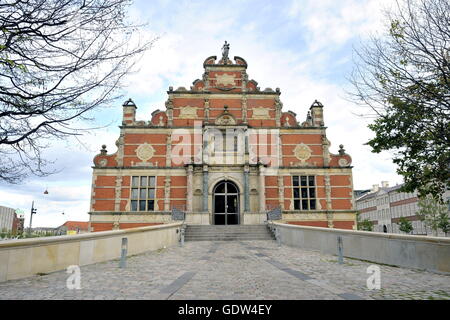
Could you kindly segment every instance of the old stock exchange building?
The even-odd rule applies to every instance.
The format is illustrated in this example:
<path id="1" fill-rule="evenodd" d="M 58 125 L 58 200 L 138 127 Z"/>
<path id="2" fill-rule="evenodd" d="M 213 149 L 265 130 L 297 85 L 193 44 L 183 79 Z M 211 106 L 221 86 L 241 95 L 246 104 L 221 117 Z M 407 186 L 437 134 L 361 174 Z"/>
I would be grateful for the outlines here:
<path id="1" fill-rule="evenodd" d="M 246 60 L 236 56 L 231 62 L 226 51 L 219 61 L 214 55 L 205 60 L 203 78 L 195 80 L 190 88 L 169 88 L 165 109 L 154 111 L 148 121 L 136 121 L 136 104 L 130 99 L 123 104 L 123 119 L 115 153 L 109 155 L 105 145 L 94 159 L 90 216 L 91 231 L 99 231 L 129 228 L 171 222 L 171 212 L 174 208 L 185 212 L 187 224 L 264 224 L 269 209 L 281 208 L 283 222 L 301 225 L 349 229 L 355 228 L 355 217 L 351 159 L 342 146 L 332 155 L 324 124 L 323 105 L 315 100 L 301 122 L 294 112 L 283 110 L 279 89 L 260 89 L 256 81 L 248 78 Z"/>

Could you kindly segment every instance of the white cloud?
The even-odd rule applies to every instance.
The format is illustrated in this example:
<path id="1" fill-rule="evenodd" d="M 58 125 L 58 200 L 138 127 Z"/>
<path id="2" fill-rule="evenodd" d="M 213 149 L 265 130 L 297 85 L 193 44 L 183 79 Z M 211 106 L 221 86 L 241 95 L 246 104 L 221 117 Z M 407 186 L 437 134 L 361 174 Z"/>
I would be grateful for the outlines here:
<path id="1" fill-rule="evenodd" d="M 369 34 L 381 29 L 383 25 L 382 10 L 391 4 L 393 0 L 370 0 L 366 1 L 354 0 L 342 0 L 338 2 L 331 0 L 294 0 L 288 8 L 288 15 L 291 19 L 295 19 L 306 29 L 304 33 L 307 39 L 310 52 L 312 53 L 335 46 L 340 46 L 356 36 L 363 38 L 367 37 Z"/>

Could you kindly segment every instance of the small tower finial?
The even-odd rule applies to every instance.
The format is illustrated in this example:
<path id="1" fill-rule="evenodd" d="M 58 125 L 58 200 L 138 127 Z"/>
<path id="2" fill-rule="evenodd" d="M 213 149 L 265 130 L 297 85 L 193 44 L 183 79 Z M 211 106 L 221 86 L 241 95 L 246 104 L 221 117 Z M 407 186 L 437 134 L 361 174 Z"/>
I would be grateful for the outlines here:
<path id="1" fill-rule="evenodd" d="M 345 156 L 345 150 L 343 144 L 340 144 L 339 147 L 340 148 L 339 151 L 339 155 L 343 156 L 344 154 Z"/>

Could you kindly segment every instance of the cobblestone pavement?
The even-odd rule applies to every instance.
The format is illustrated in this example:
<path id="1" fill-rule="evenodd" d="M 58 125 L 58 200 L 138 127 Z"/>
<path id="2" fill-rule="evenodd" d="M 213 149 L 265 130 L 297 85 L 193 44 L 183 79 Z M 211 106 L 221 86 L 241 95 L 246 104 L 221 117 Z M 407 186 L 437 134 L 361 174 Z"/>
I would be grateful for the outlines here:
<path id="1" fill-rule="evenodd" d="M 184 247 L 173 247 L 130 257 L 128 259 L 126 269 L 119 269 L 117 260 L 81 267 L 81 290 L 68 290 L 65 284 L 69 275 L 64 271 L 0 283 L 0 299 L 206 299 L 398 299 L 450 299 L 450 276 L 415 270 L 380 265 L 381 275 L 381 290 L 367 290 L 366 281 L 369 276 L 366 269 L 372 264 L 356 260 L 345 259 L 344 264 L 338 264 L 337 257 L 285 246 L 279 247 L 275 241 L 206 242 L 186 242 Z"/>

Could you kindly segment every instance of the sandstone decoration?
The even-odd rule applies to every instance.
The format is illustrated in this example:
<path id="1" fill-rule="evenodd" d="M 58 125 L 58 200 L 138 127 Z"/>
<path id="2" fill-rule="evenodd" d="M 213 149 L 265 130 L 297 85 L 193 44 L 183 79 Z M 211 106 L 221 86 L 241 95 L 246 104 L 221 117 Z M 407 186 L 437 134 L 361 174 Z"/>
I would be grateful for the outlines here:
<path id="1" fill-rule="evenodd" d="M 298 159 L 302 162 L 304 162 L 310 158 L 312 153 L 312 151 L 308 146 L 303 143 L 302 143 L 298 145 L 297 145 L 294 150 L 294 153 L 297 158 Z"/>
<path id="2" fill-rule="evenodd" d="M 149 144 L 147 143 L 145 143 L 141 145 L 136 149 L 136 154 L 139 159 L 145 162 L 152 158 L 155 152 L 154 148 Z"/>
<path id="3" fill-rule="evenodd" d="M 347 160 L 348 159 L 342 158 L 338 161 L 339 166 L 344 167 L 348 166 L 349 164 Z"/>
<path id="4" fill-rule="evenodd" d="M 180 109 L 180 113 L 179 118 L 182 119 L 195 119 L 197 116 L 197 107 L 187 106 Z"/>
<path id="5" fill-rule="evenodd" d="M 235 86 L 235 78 L 233 75 L 225 74 L 220 74 L 222 75 L 217 75 L 216 78 L 217 85 L 221 85 L 225 86 L 230 85 Z"/>
<path id="6" fill-rule="evenodd" d="M 269 113 L 269 109 L 267 108 L 262 107 L 252 108 L 253 113 L 252 114 L 252 118 L 257 119 L 270 119 Z"/>
<path id="7" fill-rule="evenodd" d="M 231 115 L 225 114 L 221 116 L 215 121 L 215 124 L 220 125 L 235 125 L 236 123 L 236 121 Z"/>
<path id="8" fill-rule="evenodd" d="M 107 159 L 101 159 L 98 163 L 100 167 L 105 167 L 107 164 Z"/>

